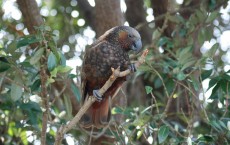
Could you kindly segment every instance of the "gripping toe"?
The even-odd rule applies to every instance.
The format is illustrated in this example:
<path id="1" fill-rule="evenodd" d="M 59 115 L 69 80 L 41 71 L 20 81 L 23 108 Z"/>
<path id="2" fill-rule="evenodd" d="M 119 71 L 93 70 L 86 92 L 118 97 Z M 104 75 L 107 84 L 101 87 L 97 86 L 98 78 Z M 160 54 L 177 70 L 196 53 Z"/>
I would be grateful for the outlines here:
<path id="1" fill-rule="evenodd" d="M 99 94 L 99 90 L 93 90 L 93 94 L 96 98 L 98 102 L 101 102 L 102 101 L 102 97 L 100 93 Z"/>

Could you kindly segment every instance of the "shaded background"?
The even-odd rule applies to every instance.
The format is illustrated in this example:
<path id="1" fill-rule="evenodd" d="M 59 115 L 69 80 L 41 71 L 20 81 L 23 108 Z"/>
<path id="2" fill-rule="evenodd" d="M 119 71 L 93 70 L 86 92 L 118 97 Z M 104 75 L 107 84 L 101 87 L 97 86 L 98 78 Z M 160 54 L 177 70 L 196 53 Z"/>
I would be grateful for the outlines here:
<path id="1" fill-rule="evenodd" d="M 79 76 L 85 48 L 106 31 L 112 27 L 119 25 L 128 25 L 137 29 L 141 33 L 144 49 L 148 48 L 150 52 L 144 65 L 125 83 L 113 102 L 113 117 L 110 129 L 106 130 L 106 135 L 102 135 L 92 141 L 94 145 L 107 141 L 113 144 L 156 144 L 163 143 L 167 140 L 173 144 L 186 143 L 217 143 L 224 144 L 229 142 L 229 92 L 228 92 L 230 53 L 229 49 L 230 45 L 229 41 L 230 33 L 229 29 L 230 9 L 229 1 L 225 0 L 123 0 L 67 0 L 63 1 L 57 0 L 25 0 L 2 0 L 1 4 L 0 17 L 1 15 L 0 47 L 0 144 L 39 144 L 41 127 L 41 106 L 39 102 L 40 91 L 39 76 L 35 75 L 39 72 L 39 66 L 30 66 L 26 64 L 37 50 L 33 44 L 22 47 L 18 47 L 19 38 L 30 34 L 35 36 L 36 32 L 34 26 L 46 25 L 44 29 L 51 32 L 56 43 L 56 47 L 63 53 L 66 59 L 66 65 L 73 68 L 69 74 L 59 75 L 55 78 L 55 82 L 48 87 L 48 93 L 50 97 L 50 107 L 47 140 L 47 144 L 52 144 L 55 132 L 61 123 L 68 121 L 78 112 L 80 105 L 80 98 L 79 91 L 80 81 Z M 86 132 L 77 127 L 65 137 L 64 144 L 88 144 L 90 139 Z"/>

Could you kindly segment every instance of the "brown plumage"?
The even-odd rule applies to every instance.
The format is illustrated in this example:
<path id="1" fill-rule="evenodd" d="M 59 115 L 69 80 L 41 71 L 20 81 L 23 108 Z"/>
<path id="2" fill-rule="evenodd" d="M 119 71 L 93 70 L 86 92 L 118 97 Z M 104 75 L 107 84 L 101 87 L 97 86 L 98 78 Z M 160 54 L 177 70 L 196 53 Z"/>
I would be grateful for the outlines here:
<path id="1" fill-rule="evenodd" d="M 138 51 L 142 48 L 141 39 L 139 33 L 134 29 L 130 27 L 126 26 L 117 26 L 107 31 L 93 43 L 91 47 L 87 49 L 84 58 L 81 75 L 82 83 L 82 88 L 83 104 L 88 96 L 93 95 L 93 90 L 97 90 L 101 88 L 109 78 L 112 73 L 111 71 L 111 67 L 115 68 L 120 67 L 120 70 L 123 71 L 127 69 L 132 68 L 129 60 L 128 51 L 133 50 Z M 102 97 L 101 101 L 99 100 L 93 103 L 91 107 L 87 111 L 84 115 L 81 120 L 81 124 L 86 128 L 93 126 L 99 128 L 103 127 L 109 122 L 110 116 L 110 112 L 109 99 L 115 94 L 117 90 L 122 84 L 126 80 L 125 76 L 117 79 L 112 85 L 105 93 Z"/>

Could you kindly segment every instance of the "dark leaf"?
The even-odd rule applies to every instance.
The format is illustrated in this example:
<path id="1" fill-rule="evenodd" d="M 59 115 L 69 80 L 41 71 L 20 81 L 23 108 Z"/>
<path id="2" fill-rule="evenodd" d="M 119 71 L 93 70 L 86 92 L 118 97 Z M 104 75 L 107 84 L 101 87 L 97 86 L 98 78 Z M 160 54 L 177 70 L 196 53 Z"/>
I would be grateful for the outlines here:
<path id="1" fill-rule="evenodd" d="M 213 137 L 206 135 L 200 137 L 199 136 L 198 141 L 210 142 L 213 142 L 214 141 Z"/>
<path id="2" fill-rule="evenodd" d="M 192 84 L 195 90 L 198 91 L 199 91 L 200 87 L 200 85 L 198 81 L 193 77 L 191 77 L 192 81 Z"/>
<path id="3" fill-rule="evenodd" d="M 205 28 L 201 28 L 201 29 L 198 33 L 198 40 L 199 44 L 203 44 L 204 42 L 205 40 L 206 42 L 206 35 Z"/>
<path id="4" fill-rule="evenodd" d="M 26 36 L 22 38 L 17 41 L 17 48 L 28 45 L 34 43 L 41 41 L 41 40 L 36 38 L 36 36 Z"/>
<path id="5" fill-rule="evenodd" d="M 11 98 L 14 102 L 20 99 L 22 95 L 23 89 L 22 91 L 22 87 L 17 84 L 13 83 L 12 82 L 11 89 L 11 93 L 10 91 Z M 20 83 L 22 82 L 20 78 L 18 77 L 20 76 L 16 76 L 14 80 L 15 82 Z"/>
<path id="6" fill-rule="evenodd" d="M 54 55 L 51 51 L 48 57 L 48 62 L 47 67 L 48 65 L 48 70 L 51 71 L 57 66 L 57 63 L 55 55 Z"/>
<path id="7" fill-rule="evenodd" d="M 9 69 L 10 67 L 10 65 L 5 57 L 0 57 L 0 73 L 5 71 Z"/>
<path id="8" fill-rule="evenodd" d="M 30 60 L 30 64 L 33 65 L 37 63 L 40 59 L 42 56 L 44 52 L 44 48 L 40 48 L 40 50 L 39 48 L 31 58 Z"/>
<path id="9" fill-rule="evenodd" d="M 212 90 L 212 92 L 209 98 L 212 99 L 218 99 L 217 89 L 218 90 L 220 86 L 220 84 L 218 82 L 216 85 Z"/>
<path id="10" fill-rule="evenodd" d="M 79 90 L 74 83 L 71 83 L 71 88 L 78 102 L 80 102 L 81 98 L 80 91 Z"/>
<path id="11" fill-rule="evenodd" d="M 158 139 L 160 144 L 164 142 L 167 138 L 169 134 L 169 127 L 165 125 L 164 125 L 160 127 L 158 133 Z"/>
<path id="12" fill-rule="evenodd" d="M 219 11 L 213 11 L 208 17 L 206 21 L 206 23 L 209 23 L 216 19 L 220 14 Z"/>
<path id="13" fill-rule="evenodd" d="M 122 114 L 123 113 L 123 109 L 119 107 L 114 107 L 112 110 L 112 114 Z"/>
<path id="14" fill-rule="evenodd" d="M 66 66 L 66 59 L 63 53 L 59 51 L 58 54 L 59 52 L 60 59 L 60 63 L 62 66 Z"/>
<path id="15" fill-rule="evenodd" d="M 201 77 L 202 81 L 208 78 L 208 76 L 209 78 L 212 73 L 212 69 L 210 70 L 204 70 L 206 71 L 202 72 Z"/>
<path id="16" fill-rule="evenodd" d="M 32 84 L 31 89 L 32 92 L 38 90 L 39 90 L 41 84 L 41 80 L 39 79 L 38 79 Z"/>
<path id="17" fill-rule="evenodd" d="M 186 77 L 186 76 L 183 72 L 179 72 L 177 75 L 177 79 L 181 81 L 185 79 Z"/>
<path id="18" fill-rule="evenodd" d="M 208 89 L 209 89 L 215 85 L 216 85 L 220 78 L 219 77 L 215 77 L 213 78 L 209 81 L 209 85 Z"/>
<path id="19" fill-rule="evenodd" d="M 223 131 L 222 128 L 219 123 L 215 120 L 212 120 L 209 122 L 212 127 L 218 131 Z"/>
<path id="20" fill-rule="evenodd" d="M 162 86 L 162 82 L 160 78 L 158 77 L 157 76 L 154 82 L 154 86 L 156 89 L 161 87 Z"/>

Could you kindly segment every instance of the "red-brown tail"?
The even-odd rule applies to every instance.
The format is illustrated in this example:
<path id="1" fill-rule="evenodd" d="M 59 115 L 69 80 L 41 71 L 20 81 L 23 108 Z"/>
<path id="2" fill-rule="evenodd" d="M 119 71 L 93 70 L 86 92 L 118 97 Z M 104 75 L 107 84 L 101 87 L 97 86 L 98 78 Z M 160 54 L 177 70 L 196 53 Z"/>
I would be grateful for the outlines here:
<path id="1" fill-rule="evenodd" d="M 111 114 L 110 110 L 109 101 L 109 97 L 105 97 L 101 102 L 94 102 L 92 105 L 82 117 L 81 122 L 84 128 L 88 128 L 93 126 L 97 128 L 101 128 L 106 126 L 108 123 L 110 119 Z"/>

